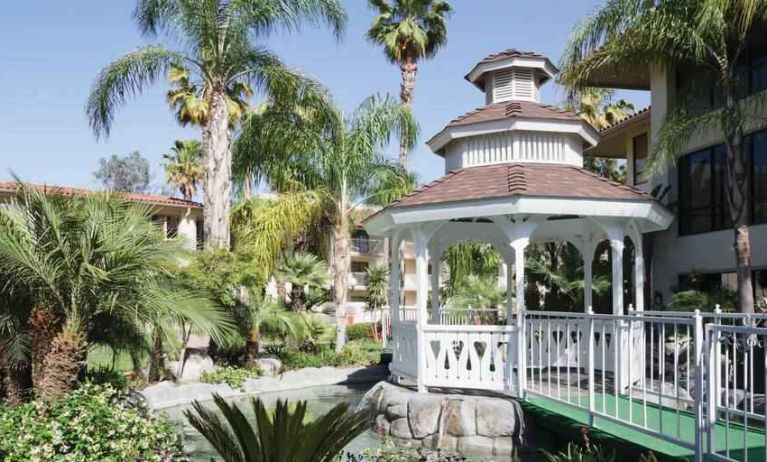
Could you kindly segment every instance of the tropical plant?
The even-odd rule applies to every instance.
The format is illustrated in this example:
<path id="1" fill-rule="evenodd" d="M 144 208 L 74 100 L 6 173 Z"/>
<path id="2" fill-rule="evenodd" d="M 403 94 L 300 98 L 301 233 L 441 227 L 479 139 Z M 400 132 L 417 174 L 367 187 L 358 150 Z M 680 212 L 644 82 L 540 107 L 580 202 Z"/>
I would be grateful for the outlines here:
<path id="1" fill-rule="evenodd" d="M 575 443 L 568 443 L 567 447 L 564 451 L 554 454 L 542 449 L 543 454 L 548 462 L 615 462 L 617 459 L 615 450 L 607 450 L 595 445 L 591 447 L 584 447 Z"/>
<path id="2" fill-rule="evenodd" d="M 45 397 L 71 390 L 83 368 L 89 344 L 95 341 L 110 342 L 102 333 L 120 325 L 118 330 L 133 333 L 153 324 L 161 317 L 185 318 L 216 338 L 224 336 L 230 325 L 225 314 L 193 292 L 179 289 L 172 273 L 186 253 L 181 242 L 167 240 L 151 221 L 151 210 L 101 193 L 64 198 L 55 191 L 42 192 L 19 183 L 17 197 L 0 208 L 0 269 L 33 293 L 36 308 L 28 320 L 32 338 L 40 337 L 42 345 L 34 348 L 33 364 L 38 363 L 41 369 L 35 386 Z M 118 341 L 126 339 L 127 335 L 114 338 Z"/>
<path id="3" fill-rule="evenodd" d="M 383 447 L 375 449 L 367 448 L 360 453 L 347 453 L 344 461 L 347 462 L 467 462 L 466 458 L 460 454 L 447 452 L 440 449 L 434 450 L 423 448 L 414 449 L 398 447 L 392 444 L 388 444 Z"/>
<path id="4" fill-rule="evenodd" d="M 74 391 L 58 399 L 40 399 L 14 407 L 0 406 L 0 458 L 7 462 L 43 462 L 73 460 L 84 462 L 125 461 L 168 462 L 186 461 L 179 435 L 174 425 L 153 414 L 148 408 L 140 403 L 129 407 L 126 403 L 128 396 L 127 392 L 117 390 L 108 385 L 85 384 Z"/>
<path id="5" fill-rule="evenodd" d="M 365 309 L 374 312 L 378 315 L 376 319 L 383 321 L 382 311 L 388 304 L 388 285 L 389 269 L 387 265 L 380 263 L 367 267 L 367 292 Z M 375 321 L 370 328 L 374 339 L 378 340 L 379 331 Z"/>
<path id="6" fill-rule="evenodd" d="M 605 128 L 634 114 L 635 109 L 632 103 L 623 99 L 613 100 L 616 91 L 610 89 L 590 87 L 587 87 L 580 90 L 575 97 L 576 105 L 575 110 L 579 115 L 597 130 Z"/>
<path id="7" fill-rule="evenodd" d="M 228 385 L 233 389 L 242 391 L 245 381 L 249 379 L 256 378 L 261 374 L 260 370 L 256 367 L 250 367 L 244 368 L 232 366 L 218 366 L 212 370 L 203 372 L 200 378 L 200 382 L 215 384 L 224 383 Z"/>
<path id="8" fill-rule="evenodd" d="M 282 261 L 277 268 L 277 280 L 281 282 L 289 282 L 291 285 L 291 291 L 289 307 L 294 311 L 305 311 L 307 302 L 306 289 L 322 287 L 325 283 L 327 279 L 328 273 L 327 265 L 312 254 L 294 254 Z"/>
<path id="9" fill-rule="evenodd" d="M 287 401 L 278 400 L 273 411 L 268 411 L 260 399 L 252 399 L 250 403 L 255 417 L 255 422 L 251 424 L 237 405 L 229 403 L 218 395 L 213 395 L 217 410 L 209 409 L 196 401 L 192 404 L 194 411 L 184 411 L 189 423 L 209 441 L 224 462 L 333 462 L 346 445 L 367 429 L 370 424 L 370 414 L 350 411 L 347 403 L 339 404 L 326 413 L 312 420 L 307 419 L 307 406 L 305 400 L 291 406 Z"/>
<path id="10" fill-rule="evenodd" d="M 30 293 L 23 285 L 17 284 L 8 276 L 4 275 L 0 268 L 0 281 L 4 281 L 0 287 L 0 380 L 1 399 L 10 404 L 19 404 L 25 397 L 25 391 L 30 387 L 32 378 L 31 349 L 36 343 L 30 334 L 29 319 L 32 311 L 33 301 Z"/>
<path id="11" fill-rule="evenodd" d="M 299 338 L 302 334 L 302 325 L 297 316 L 289 311 L 281 304 L 270 297 L 259 294 L 250 296 L 250 300 L 244 303 L 238 303 L 234 310 L 235 320 L 240 329 L 245 342 L 245 366 L 253 366 L 259 354 L 264 333 L 286 336 L 292 338 Z"/>
<path id="12" fill-rule="evenodd" d="M 446 300 L 449 307 L 456 308 L 493 309 L 500 307 L 506 303 L 506 294 L 498 285 L 497 277 L 485 278 L 481 278 L 475 275 L 470 275 L 455 289 L 453 295 Z"/>
<path id="13" fill-rule="evenodd" d="M 170 152 L 162 157 L 167 161 L 163 165 L 166 175 L 166 181 L 170 184 L 177 186 L 185 201 L 192 201 L 196 192 L 198 184 L 202 184 L 204 179 L 203 154 L 202 143 L 198 140 L 176 140 Z"/>
<path id="14" fill-rule="evenodd" d="M 308 134 L 302 139 L 312 141 L 288 156 L 272 160 L 262 167 L 270 184 L 276 190 L 285 192 L 272 201 L 268 215 L 262 215 L 262 223 L 252 225 L 249 235 L 254 242 L 270 241 L 269 250 L 276 253 L 275 244 L 284 242 L 287 231 L 297 231 L 318 217 L 330 227 L 330 247 L 333 303 L 335 308 L 337 337 L 336 347 L 340 352 L 345 340 L 347 291 L 350 260 L 350 231 L 354 214 L 362 206 L 381 196 L 392 195 L 410 187 L 409 179 L 399 173 L 399 169 L 387 161 L 381 150 L 387 145 L 392 134 L 398 134 L 407 138 L 408 145 L 413 146 L 418 128 L 407 106 L 385 98 L 375 96 L 366 99 L 350 118 L 344 120 L 339 109 L 332 129 L 328 131 L 325 119 L 316 127 L 307 127 Z"/>
<path id="15" fill-rule="evenodd" d="M 745 123 L 757 114 L 748 113 L 759 104 L 743 105 L 739 99 L 739 90 L 744 87 L 748 74 L 739 71 L 738 67 L 751 33 L 767 21 L 767 0 L 668 0 L 661 2 L 629 0 L 612 0 L 581 24 L 573 34 L 563 56 L 561 80 L 575 91 L 586 86 L 591 78 L 617 68 L 634 66 L 638 63 L 670 69 L 672 65 L 690 66 L 697 74 L 697 82 L 708 80 L 708 88 L 722 103 L 721 107 L 700 114 L 688 110 L 688 104 L 695 93 L 705 91 L 697 83 L 688 91 L 680 91 L 655 139 L 651 155 L 645 168 L 646 172 L 658 171 L 675 162 L 682 148 L 696 135 L 712 130 L 723 133 L 725 149 L 725 193 L 730 218 L 733 224 L 736 266 L 740 311 L 751 312 L 754 308 L 749 221 L 750 199 L 750 183 L 747 166 L 749 157 L 744 140 Z M 761 92 L 754 102 L 763 103 L 765 92 Z"/>
<path id="16" fill-rule="evenodd" d="M 472 276 L 484 280 L 496 277 L 503 261 L 500 255 L 491 245 L 473 241 L 467 241 L 449 246 L 443 253 L 442 257 L 445 264 L 448 276 L 442 290 L 441 297 L 448 299 L 454 296 L 460 287 L 464 286 L 468 278 Z"/>
<path id="17" fill-rule="evenodd" d="M 128 193 L 146 193 L 149 188 L 150 178 L 150 169 L 149 162 L 137 151 L 135 151 L 123 157 L 113 154 L 109 158 L 101 157 L 99 160 L 99 167 L 93 174 L 94 178 L 99 181 L 104 188 L 113 191 Z"/>
<path id="18" fill-rule="evenodd" d="M 401 89 L 400 96 L 402 103 L 411 106 L 413 102 L 418 62 L 425 59 L 433 58 L 436 54 L 447 42 L 447 18 L 453 9 L 447 0 L 393 0 L 390 4 L 389 0 L 369 0 L 370 6 L 377 10 L 378 14 L 367 34 L 369 40 L 383 47 L 385 55 L 391 62 L 400 66 L 401 72 Z M 407 172 L 409 152 L 411 148 L 408 137 L 403 136 L 400 143 L 399 163 L 401 169 Z"/>
<path id="19" fill-rule="evenodd" d="M 178 64 L 173 64 L 170 69 L 168 75 L 172 88 L 167 92 L 166 97 L 168 104 L 174 112 L 177 120 L 183 127 L 189 124 L 202 127 L 208 123 L 210 112 L 210 106 L 202 88 L 192 80 L 189 70 Z M 253 96 L 253 90 L 247 82 L 235 82 L 226 88 L 226 98 L 228 103 L 230 127 L 234 128 L 248 110 L 249 106 L 248 100 Z"/>
<path id="20" fill-rule="evenodd" d="M 201 0 L 139 0 L 133 15 L 141 33 L 151 37 L 162 34 L 181 47 L 175 50 L 159 45 L 149 45 L 124 55 L 102 70 L 94 83 L 86 108 L 91 127 L 97 136 L 108 135 L 117 109 L 131 97 L 141 92 L 150 84 L 173 69 L 185 69 L 187 87 L 193 86 L 204 103 L 204 110 L 208 115 L 202 121 L 202 139 L 205 161 L 204 201 L 206 248 L 229 248 L 232 181 L 231 141 L 232 137 L 230 95 L 241 95 L 245 84 L 262 92 L 275 103 L 300 100 L 306 106 L 322 109 L 328 105 L 326 95 L 316 82 L 290 70 L 269 50 L 252 42 L 256 39 L 264 39 L 273 31 L 280 28 L 295 29 L 305 22 L 326 22 L 339 35 L 347 18 L 338 0 L 269 0 L 257 1 Z"/>
<path id="21" fill-rule="evenodd" d="M 584 168 L 595 173 L 601 177 L 624 184 L 627 182 L 627 173 L 625 163 L 621 164 L 616 159 L 608 158 L 600 158 L 589 155 L 584 155 Z"/>

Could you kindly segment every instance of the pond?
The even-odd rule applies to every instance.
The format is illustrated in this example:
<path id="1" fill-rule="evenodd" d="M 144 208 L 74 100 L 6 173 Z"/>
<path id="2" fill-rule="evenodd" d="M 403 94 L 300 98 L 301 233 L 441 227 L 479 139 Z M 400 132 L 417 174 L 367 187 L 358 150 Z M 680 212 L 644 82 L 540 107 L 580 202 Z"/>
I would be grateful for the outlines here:
<path id="1" fill-rule="evenodd" d="M 369 385 L 357 386 L 349 386 L 335 385 L 331 386 L 314 387 L 270 393 L 263 393 L 258 395 L 268 407 L 273 406 L 278 399 L 288 399 L 289 401 L 306 400 L 309 413 L 319 415 L 327 411 L 340 402 L 348 402 L 355 406 L 369 389 Z M 184 410 L 191 409 L 190 404 L 166 409 L 162 411 L 171 421 L 176 423 L 182 435 L 185 448 L 190 455 L 192 462 L 210 462 L 212 458 L 216 458 L 216 453 L 204 438 L 192 427 L 187 423 L 183 414 Z M 346 449 L 350 451 L 357 452 L 365 448 L 377 448 L 384 444 L 383 438 L 371 430 L 359 436 Z M 474 462 L 499 462 L 505 460 L 489 454 L 472 453 L 464 455 Z M 247 404 L 252 397 L 233 398 L 233 403 L 242 404 Z M 249 410 L 249 406 L 244 406 L 245 411 Z M 213 406 L 212 401 L 205 404 Z M 537 460 L 537 458 L 532 458 L 528 460 Z"/>

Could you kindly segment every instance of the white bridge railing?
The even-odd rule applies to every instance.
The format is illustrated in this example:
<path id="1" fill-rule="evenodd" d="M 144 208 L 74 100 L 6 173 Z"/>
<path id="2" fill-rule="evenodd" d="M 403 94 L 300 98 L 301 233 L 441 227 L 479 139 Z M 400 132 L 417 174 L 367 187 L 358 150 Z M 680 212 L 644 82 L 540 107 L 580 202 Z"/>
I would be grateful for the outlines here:
<path id="1" fill-rule="evenodd" d="M 494 310 L 476 310 L 459 313 L 454 310 L 443 310 L 439 324 L 416 325 L 414 316 L 402 316 L 399 322 L 392 323 L 391 338 L 394 354 L 391 369 L 393 376 L 413 380 L 421 386 L 491 390 L 513 393 L 521 399 L 558 401 L 587 411 L 591 425 L 598 427 L 603 422 L 618 423 L 693 450 L 697 460 L 767 460 L 767 353 L 767 314 L 750 314 L 629 311 L 628 315 L 529 311 L 503 325 L 505 319 Z"/>

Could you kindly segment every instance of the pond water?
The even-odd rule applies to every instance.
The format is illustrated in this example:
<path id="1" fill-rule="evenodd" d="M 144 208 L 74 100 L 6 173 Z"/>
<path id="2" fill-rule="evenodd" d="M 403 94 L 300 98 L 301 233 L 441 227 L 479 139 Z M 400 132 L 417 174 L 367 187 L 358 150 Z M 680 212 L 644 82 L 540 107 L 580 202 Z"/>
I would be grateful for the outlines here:
<path id="1" fill-rule="evenodd" d="M 370 387 L 366 385 L 360 387 L 335 385 L 336 386 L 311 387 L 302 389 L 259 394 L 258 396 L 263 400 L 267 407 L 273 406 L 277 399 L 288 399 L 289 401 L 306 400 L 308 411 L 314 415 L 319 415 L 327 411 L 340 402 L 346 402 L 356 405 Z M 190 404 L 166 409 L 161 412 L 177 425 L 182 436 L 185 449 L 191 456 L 193 462 L 209 462 L 216 457 L 216 453 L 204 438 L 192 427 L 187 423 L 183 414 L 184 410 L 191 409 Z M 384 439 L 371 430 L 364 433 L 357 438 L 347 447 L 347 451 L 358 452 L 365 448 L 377 448 L 384 444 Z M 509 459 L 480 453 L 463 454 L 473 462 L 495 462 L 505 461 Z M 247 404 L 252 397 L 233 398 L 233 403 L 242 404 Z M 523 460 L 537 460 L 537 457 L 529 459 L 524 456 Z M 210 401 L 205 404 L 212 407 L 215 405 Z M 250 406 L 244 406 L 245 411 L 249 410 Z"/>

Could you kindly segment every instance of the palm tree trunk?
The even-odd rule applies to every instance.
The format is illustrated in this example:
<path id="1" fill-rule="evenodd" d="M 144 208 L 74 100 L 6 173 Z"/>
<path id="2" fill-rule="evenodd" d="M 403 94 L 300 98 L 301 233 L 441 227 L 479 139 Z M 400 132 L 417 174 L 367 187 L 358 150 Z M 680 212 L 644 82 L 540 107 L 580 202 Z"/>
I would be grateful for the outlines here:
<path id="1" fill-rule="evenodd" d="M 28 325 L 31 337 L 31 373 L 33 385 L 37 388 L 41 386 L 45 373 L 45 361 L 51 349 L 53 340 L 59 331 L 61 326 L 57 316 L 46 306 L 37 306 L 31 311 L 28 321 Z"/>
<path id="2" fill-rule="evenodd" d="M 734 233 L 734 246 L 736 261 L 736 273 L 738 289 L 738 304 L 740 312 L 749 313 L 754 311 L 754 299 L 752 277 L 750 235 L 749 223 L 751 206 L 750 197 L 750 180 L 743 140 L 743 118 L 732 85 L 725 85 L 725 107 L 722 113 L 722 125 L 725 136 L 725 147 L 726 163 L 725 167 L 727 200 Z"/>
<path id="3" fill-rule="evenodd" d="M 248 332 L 248 336 L 246 340 L 245 351 L 245 366 L 250 367 L 254 365 L 257 358 L 258 358 L 260 346 L 260 332 L 256 329 L 252 329 Z"/>
<path id="4" fill-rule="evenodd" d="M 229 110 L 224 85 L 218 82 L 211 91 L 210 117 L 203 130 L 203 140 L 206 166 L 204 188 L 204 225 L 205 249 L 230 249 L 230 217 L 232 186 L 232 179 L 231 134 L 229 126 Z"/>
<path id="5" fill-rule="evenodd" d="M 23 402 L 32 383 L 31 378 L 31 370 L 28 365 L 19 367 L 10 367 L 4 364 L 1 369 L 2 377 L 2 386 L 4 402 L 9 405 L 17 405 Z"/>
<path id="6" fill-rule="evenodd" d="M 78 328 L 67 326 L 56 335 L 52 342 L 50 350 L 45 359 L 44 368 L 44 375 L 39 390 L 44 399 L 60 396 L 74 389 L 77 383 L 78 376 L 85 366 L 87 355 L 87 343 L 85 334 Z"/>
<path id="7" fill-rule="evenodd" d="M 155 327 L 153 335 L 153 344 L 148 375 L 148 380 L 151 382 L 155 382 L 160 381 L 165 370 L 166 370 L 164 356 L 164 348 L 163 335 L 162 331 L 159 327 Z"/>
<path id="8" fill-rule="evenodd" d="M 332 262 L 333 284 L 333 299 L 335 310 L 337 338 L 336 343 L 336 351 L 341 351 L 345 345 L 346 333 L 346 303 L 347 299 L 348 275 L 350 260 L 349 246 L 350 244 L 350 235 L 346 216 L 342 215 L 333 225 L 332 234 Z"/>
<path id="9" fill-rule="evenodd" d="M 293 311 L 300 312 L 305 311 L 306 307 L 306 296 L 304 287 L 300 284 L 296 283 L 292 283 L 291 292 L 291 300 L 290 305 Z"/>
<path id="10" fill-rule="evenodd" d="M 416 82 L 417 64 L 413 58 L 407 58 L 401 66 L 401 90 L 400 97 L 402 102 L 408 106 L 412 106 Z M 406 141 L 407 137 L 406 134 L 402 134 L 400 140 L 399 164 L 402 171 L 407 172 L 408 166 L 409 148 Z"/>
<path id="11" fill-rule="evenodd" d="M 137 380 L 144 380 L 144 372 L 141 361 L 141 351 L 135 348 L 131 348 L 130 353 L 132 364 L 132 377 Z"/>
<path id="12" fill-rule="evenodd" d="M 183 196 L 185 201 L 192 201 L 193 199 L 193 190 L 190 186 L 186 186 L 182 188 L 182 190 Z"/>

